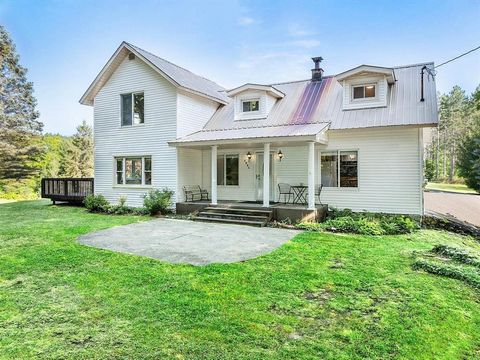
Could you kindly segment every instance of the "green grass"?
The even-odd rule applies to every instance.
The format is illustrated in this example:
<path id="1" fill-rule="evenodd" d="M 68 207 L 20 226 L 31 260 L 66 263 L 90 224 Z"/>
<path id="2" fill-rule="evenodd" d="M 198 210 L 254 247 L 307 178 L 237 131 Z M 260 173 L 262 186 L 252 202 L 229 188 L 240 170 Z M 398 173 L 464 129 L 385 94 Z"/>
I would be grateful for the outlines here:
<path id="1" fill-rule="evenodd" d="M 425 189 L 428 190 L 433 190 L 450 192 L 461 193 L 473 194 L 477 194 L 478 193 L 474 190 L 468 187 L 464 184 L 460 184 L 438 183 L 434 183 L 430 182 L 426 185 Z"/>
<path id="2" fill-rule="evenodd" d="M 428 252 L 437 243 L 477 252 L 480 247 L 473 239 L 435 231 L 421 231 L 412 235 L 380 237 L 321 233 L 303 233 L 272 253 L 243 263 L 198 267 L 168 264 L 150 259 L 105 251 L 80 245 L 75 241 L 78 235 L 104 228 L 144 220 L 140 217 L 91 214 L 80 208 L 48 205 L 43 200 L 0 205 L 0 358 L 97 359 L 114 358 L 147 359 L 387 359 L 458 359 L 477 358 L 480 354 L 480 298 L 478 290 L 461 281 L 413 270 L 414 252 Z"/>

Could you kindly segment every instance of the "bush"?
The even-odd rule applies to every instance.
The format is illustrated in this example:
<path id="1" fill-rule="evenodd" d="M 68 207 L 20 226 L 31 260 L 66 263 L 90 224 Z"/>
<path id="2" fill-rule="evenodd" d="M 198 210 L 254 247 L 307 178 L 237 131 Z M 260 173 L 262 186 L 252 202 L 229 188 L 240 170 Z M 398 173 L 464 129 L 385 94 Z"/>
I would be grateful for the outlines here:
<path id="1" fill-rule="evenodd" d="M 144 206 L 146 210 L 150 215 L 163 214 L 171 212 L 171 208 L 173 204 L 172 199 L 174 192 L 166 188 L 162 190 L 154 189 L 156 190 L 150 190 L 144 197 Z"/>
<path id="2" fill-rule="evenodd" d="M 89 212 L 109 212 L 110 210 L 110 206 L 108 202 L 103 195 L 99 194 L 100 195 L 89 194 L 91 195 L 87 195 L 84 201 L 85 206 Z"/>
<path id="3" fill-rule="evenodd" d="M 420 228 L 419 222 L 413 218 L 408 216 L 378 213 L 362 212 L 356 213 L 348 209 L 339 210 L 333 209 L 327 213 L 326 222 L 320 223 L 301 223 L 297 225 L 297 228 L 309 231 L 324 231 L 348 233 L 353 233 L 365 235 L 390 235 L 410 233 Z"/>

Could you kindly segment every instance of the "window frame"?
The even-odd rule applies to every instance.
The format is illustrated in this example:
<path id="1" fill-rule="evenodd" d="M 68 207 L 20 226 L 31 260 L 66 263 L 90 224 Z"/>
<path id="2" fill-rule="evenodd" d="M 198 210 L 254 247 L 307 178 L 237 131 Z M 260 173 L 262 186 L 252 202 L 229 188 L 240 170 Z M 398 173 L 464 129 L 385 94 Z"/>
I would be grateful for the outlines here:
<path id="1" fill-rule="evenodd" d="M 352 84 L 351 87 L 351 101 L 354 102 L 359 102 L 372 101 L 378 100 L 378 90 L 377 92 L 378 87 L 378 83 L 362 83 L 358 84 Z M 374 86 L 375 92 L 375 96 L 371 97 L 365 97 L 365 91 L 367 86 Z M 354 95 L 355 88 L 363 88 L 363 97 L 359 98 L 355 98 Z"/>
<path id="2" fill-rule="evenodd" d="M 225 153 L 221 154 L 217 154 L 217 186 L 228 187 L 239 187 L 240 185 L 240 154 L 238 153 Z M 227 185 L 226 183 L 227 175 L 227 171 L 226 160 L 228 156 L 236 157 L 238 159 L 237 163 L 238 183 L 236 184 Z M 218 184 L 218 171 L 219 173 L 218 164 L 218 158 L 219 158 L 222 157 L 223 159 L 223 184 Z"/>
<path id="3" fill-rule="evenodd" d="M 126 155 L 124 156 L 120 155 L 118 156 L 114 156 L 114 186 L 129 187 L 151 187 L 153 182 L 153 161 L 151 155 Z M 141 184 L 126 184 L 126 159 L 141 159 Z M 150 170 L 146 171 L 145 169 L 145 160 L 150 158 Z M 150 184 L 145 183 L 146 176 L 145 175 L 146 172 L 150 172 Z M 118 183 L 118 175 L 121 171 L 122 177 L 122 183 Z M 118 161 L 121 160 L 122 164 L 122 170 L 118 170 Z"/>
<path id="4" fill-rule="evenodd" d="M 260 112 L 260 98 L 251 98 L 249 99 L 241 99 L 241 104 L 240 104 L 242 112 L 241 110 L 242 115 L 243 114 L 255 114 Z M 259 109 L 255 110 L 244 111 L 243 104 L 247 102 L 258 102 L 258 108 Z"/>
<path id="5" fill-rule="evenodd" d="M 120 93 L 120 127 L 124 128 L 124 127 L 143 126 L 145 123 L 145 92 L 143 91 L 136 91 L 132 92 Z M 139 94 L 143 94 L 144 107 L 144 111 L 143 122 L 136 124 L 134 122 L 134 96 Z M 123 97 L 127 95 L 130 95 L 132 107 L 131 105 L 131 124 L 123 124 Z"/>
<path id="6" fill-rule="evenodd" d="M 359 159 L 360 153 L 359 149 L 344 149 L 328 150 L 324 150 L 319 152 L 319 181 L 321 182 L 322 176 L 322 172 L 321 174 L 322 168 L 321 164 L 322 162 L 322 153 L 328 153 L 326 154 L 336 153 L 337 161 L 337 182 L 336 186 L 324 186 L 325 188 L 332 189 L 341 189 L 358 190 L 360 187 L 360 172 Z M 340 170 L 341 161 L 340 159 L 341 153 L 347 153 L 350 152 L 356 152 L 357 170 L 357 187 L 350 187 L 340 186 L 341 182 L 341 174 Z"/>

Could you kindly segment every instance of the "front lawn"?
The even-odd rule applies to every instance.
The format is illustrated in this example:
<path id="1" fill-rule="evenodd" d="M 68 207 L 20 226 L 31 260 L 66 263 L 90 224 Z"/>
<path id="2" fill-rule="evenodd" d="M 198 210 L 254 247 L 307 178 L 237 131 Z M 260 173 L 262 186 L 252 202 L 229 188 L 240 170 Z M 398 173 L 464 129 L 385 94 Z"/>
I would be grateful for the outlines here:
<path id="1" fill-rule="evenodd" d="M 474 190 L 468 187 L 464 184 L 460 184 L 438 183 L 434 183 L 430 182 L 425 186 L 425 190 L 430 190 L 441 191 L 459 193 L 476 194 L 478 193 Z"/>
<path id="2" fill-rule="evenodd" d="M 49 205 L 45 200 L 0 204 L 0 358 L 75 358 L 96 359 L 115 358 L 150 359 L 330 359 L 398 358 L 447 359 L 476 358 L 480 353 L 480 291 L 461 281 L 411 270 L 417 252 L 426 252 L 438 244 L 479 251 L 480 245 L 472 239 L 436 231 L 421 231 L 411 235 L 381 237 L 322 233 L 303 233 L 272 253 L 243 263 L 197 267 L 186 265 L 173 265 L 150 259 L 100 250 L 79 245 L 75 240 L 78 235 L 103 228 L 145 220 L 140 217 L 91 214 L 81 208 Z"/>

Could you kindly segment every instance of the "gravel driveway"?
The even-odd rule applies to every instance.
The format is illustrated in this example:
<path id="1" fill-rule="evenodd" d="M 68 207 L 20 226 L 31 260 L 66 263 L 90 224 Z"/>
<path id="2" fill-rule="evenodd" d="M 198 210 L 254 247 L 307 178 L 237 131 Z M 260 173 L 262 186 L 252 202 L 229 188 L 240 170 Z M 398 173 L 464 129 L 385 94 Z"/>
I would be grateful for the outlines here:
<path id="1" fill-rule="evenodd" d="M 448 214 L 453 216 L 462 221 L 467 222 L 480 227 L 480 195 L 453 193 L 434 191 L 424 192 L 425 209 L 427 213 L 431 211 L 443 214 Z"/>
<path id="2" fill-rule="evenodd" d="M 150 257 L 173 263 L 187 263 L 195 265 L 204 265 L 212 263 L 229 263 L 251 259 L 270 252 L 297 235 L 300 231 L 264 227 L 259 228 L 242 225 L 221 224 L 169 219 L 157 219 L 123 226 L 119 226 L 87 234 L 79 237 L 78 241 L 82 244 L 108 250 Z"/>

